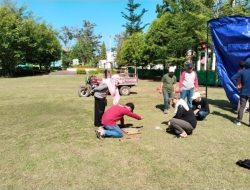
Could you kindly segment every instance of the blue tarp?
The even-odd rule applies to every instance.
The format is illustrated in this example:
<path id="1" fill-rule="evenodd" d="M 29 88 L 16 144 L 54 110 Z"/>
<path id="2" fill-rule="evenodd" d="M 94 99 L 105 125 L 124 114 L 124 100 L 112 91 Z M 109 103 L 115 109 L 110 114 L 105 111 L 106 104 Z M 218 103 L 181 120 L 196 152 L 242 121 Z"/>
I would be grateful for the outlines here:
<path id="1" fill-rule="evenodd" d="M 227 96 L 230 102 L 235 106 L 238 104 L 239 98 L 238 92 L 236 87 L 231 80 L 231 78 L 239 69 L 239 62 L 244 59 L 250 55 L 250 17 L 236 16 L 227 16 L 229 17 L 217 18 L 219 19 L 210 20 L 208 23 L 210 27 L 213 44 L 214 51 L 216 55 L 217 66 L 218 76 L 221 83 L 225 90 Z"/>

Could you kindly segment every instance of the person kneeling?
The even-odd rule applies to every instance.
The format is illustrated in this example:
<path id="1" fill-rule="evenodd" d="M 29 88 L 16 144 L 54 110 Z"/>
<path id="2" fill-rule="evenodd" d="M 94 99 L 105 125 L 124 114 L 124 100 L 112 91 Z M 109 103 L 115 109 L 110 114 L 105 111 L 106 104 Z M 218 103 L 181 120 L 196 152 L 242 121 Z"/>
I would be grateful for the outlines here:
<path id="1" fill-rule="evenodd" d="M 172 106 L 175 107 L 175 116 L 169 121 L 168 122 L 169 130 L 179 137 L 185 138 L 186 137 L 189 135 L 191 135 L 196 126 L 197 122 L 197 120 L 192 110 L 190 110 L 187 104 L 183 99 L 179 99 L 176 97 L 175 96 L 172 100 Z"/>
<path id="2" fill-rule="evenodd" d="M 134 118 L 138 120 L 142 120 L 143 118 L 140 116 L 134 113 L 133 112 L 134 108 L 134 104 L 132 103 L 128 103 L 125 105 L 114 105 L 109 108 L 103 115 L 102 120 L 103 128 L 98 129 L 97 133 L 97 137 L 99 138 L 106 137 L 120 138 L 123 137 L 123 133 L 119 126 L 115 123 L 120 120 L 121 122 L 121 126 L 124 126 L 124 115 Z"/>
<path id="3" fill-rule="evenodd" d="M 192 102 L 193 107 L 192 108 L 197 119 L 197 120 L 201 120 L 200 121 L 205 119 L 210 112 L 209 105 L 207 99 L 203 97 L 200 96 L 202 95 L 198 92 L 195 92 L 193 96 L 192 97 L 193 101 Z"/>

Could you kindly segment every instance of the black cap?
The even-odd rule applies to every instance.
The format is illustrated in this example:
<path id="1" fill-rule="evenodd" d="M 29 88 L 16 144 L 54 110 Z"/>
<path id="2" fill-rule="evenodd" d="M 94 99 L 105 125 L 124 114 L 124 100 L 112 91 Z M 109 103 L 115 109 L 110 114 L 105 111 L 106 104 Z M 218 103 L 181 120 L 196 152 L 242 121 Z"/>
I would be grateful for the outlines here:
<path id="1" fill-rule="evenodd" d="M 130 107 L 132 112 L 133 112 L 134 108 L 135 107 L 133 103 L 130 102 L 125 105 L 129 107 Z"/>

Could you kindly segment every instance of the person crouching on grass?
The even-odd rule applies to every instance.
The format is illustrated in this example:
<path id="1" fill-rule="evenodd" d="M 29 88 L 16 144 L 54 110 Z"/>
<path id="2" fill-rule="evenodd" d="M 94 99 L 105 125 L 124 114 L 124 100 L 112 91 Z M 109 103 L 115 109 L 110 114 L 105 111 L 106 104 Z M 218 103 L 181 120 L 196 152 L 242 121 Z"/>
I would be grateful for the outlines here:
<path id="1" fill-rule="evenodd" d="M 142 120 L 144 118 L 134 113 L 133 112 L 134 108 L 134 104 L 132 103 L 128 103 L 125 105 L 114 105 L 112 106 L 103 114 L 102 119 L 103 128 L 99 128 L 96 132 L 96 134 L 98 138 L 107 137 L 119 138 L 123 137 L 123 133 L 119 126 L 115 123 L 120 120 L 121 124 L 121 126 L 124 126 L 124 115 L 134 118 L 138 120 Z"/>
<path id="2" fill-rule="evenodd" d="M 197 119 L 197 120 L 201 120 L 200 121 L 205 119 L 210 112 L 209 105 L 207 99 L 205 97 L 201 97 L 201 96 L 200 92 L 195 92 L 193 96 L 192 97 L 192 106 L 193 106 L 192 108 Z"/>
<path id="3" fill-rule="evenodd" d="M 179 137 L 184 138 L 185 138 L 189 135 L 191 135 L 196 126 L 197 122 L 197 120 L 193 112 L 193 110 L 189 109 L 189 108 L 186 102 L 182 99 L 178 99 L 177 95 L 176 97 L 175 95 L 172 100 L 172 105 L 175 109 L 175 115 L 171 120 L 167 122 L 167 125 L 170 127 L 166 130 L 173 133 Z"/>

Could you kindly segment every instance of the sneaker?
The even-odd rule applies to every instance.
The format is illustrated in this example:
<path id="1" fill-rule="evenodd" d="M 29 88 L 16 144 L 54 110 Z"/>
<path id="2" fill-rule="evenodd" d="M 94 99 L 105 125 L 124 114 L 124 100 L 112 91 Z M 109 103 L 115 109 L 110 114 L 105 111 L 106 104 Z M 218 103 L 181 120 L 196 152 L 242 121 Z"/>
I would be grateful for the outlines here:
<path id="1" fill-rule="evenodd" d="M 164 114 L 168 114 L 168 110 L 166 109 L 164 109 Z"/>
<path id="2" fill-rule="evenodd" d="M 96 130 L 95 133 L 96 131 L 96 137 L 101 140 L 103 139 L 102 134 L 101 136 L 101 132 Z"/>
<path id="3" fill-rule="evenodd" d="M 242 125 L 241 124 L 241 122 L 237 120 L 236 119 L 234 123 L 238 126 Z"/>

